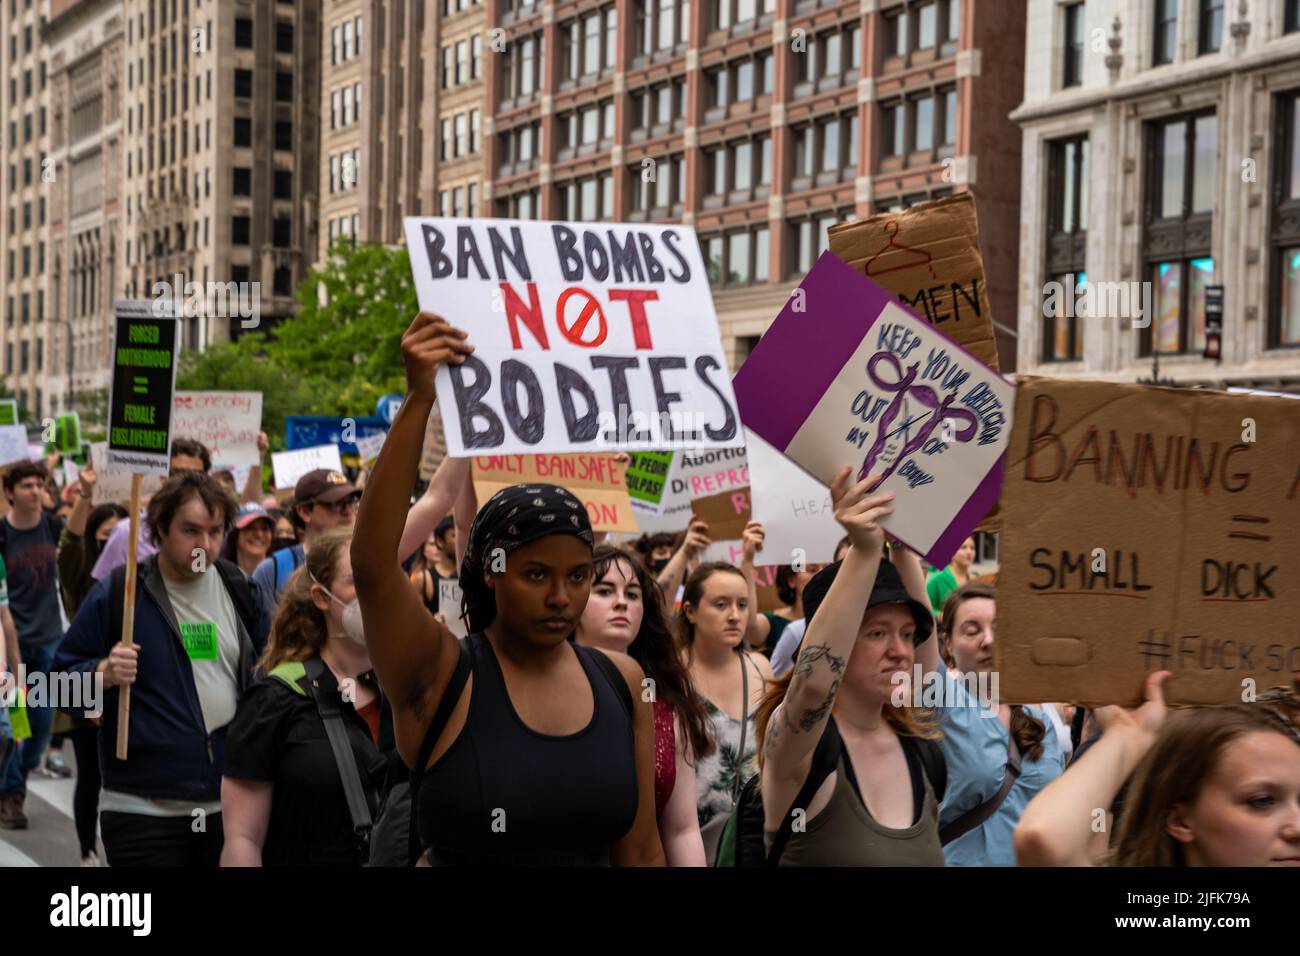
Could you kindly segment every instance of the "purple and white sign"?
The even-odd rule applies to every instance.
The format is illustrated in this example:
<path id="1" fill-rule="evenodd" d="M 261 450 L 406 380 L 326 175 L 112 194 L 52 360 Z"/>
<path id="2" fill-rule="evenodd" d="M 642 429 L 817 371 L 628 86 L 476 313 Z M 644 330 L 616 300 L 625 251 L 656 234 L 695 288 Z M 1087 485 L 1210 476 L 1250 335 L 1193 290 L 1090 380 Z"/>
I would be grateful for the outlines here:
<path id="1" fill-rule="evenodd" d="M 834 254 L 827 252 L 818 260 L 732 381 L 744 424 L 827 486 L 845 465 L 853 466 L 855 481 L 877 472 L 884 475 L 880 489 L 896 492 L 895 511 L 884 523 L 890 534 L 941 568 L 993 506 L 999 494 L 1014 401 L 1013 386 Z"/>

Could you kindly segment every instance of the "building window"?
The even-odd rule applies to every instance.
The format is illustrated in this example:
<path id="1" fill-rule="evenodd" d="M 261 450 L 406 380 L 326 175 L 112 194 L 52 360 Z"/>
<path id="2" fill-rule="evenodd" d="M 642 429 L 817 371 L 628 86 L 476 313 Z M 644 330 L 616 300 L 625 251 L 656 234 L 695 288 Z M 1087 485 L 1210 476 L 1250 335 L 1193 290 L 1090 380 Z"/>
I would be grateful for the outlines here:
<path id="1" fill-rule="evenodd" d="M 234 120 L 234 145 L 238 147 L 247 147 L 252 145 L 252 122 L 250 118 L 236 117 Z"/>
<path id="2" fill-rule="evenodd" d="M 1064 49 L 1062 86 L 1066 88 L 1082 85 L 1085 26 L 1085 2 L 1076 2 L 1067 4 L 1063 9 L 1064 27 Z"/>
<path id="3" fill-rule="evenodd" d="M 543 34 L 539 31 L 516 39 L 508 48 L 505 59 L 506 80 L 504 92 L 506 99 L 524 99 L 532 96 L 541 87 L 541 71 L 544 54 Z"/>
<path id="4" fill-rule="evenodd" d="M 634 56 L 650 56 L 658 52 L 672 50 L 689 42 L 690 22 L 690 0 L 634 0 Z"/>
<path id="5" fill-rule="evenodd" d="M 1285 0 L 1284 27 L 1284 33 L 1300 32 L 1300 0 Z"/>
<path id="6" fill-rule="evenodd" d="M 233 167 L 233 174 L 232 193 L 236 196 L 251 196 L 251 169 L 246 167 Z"/>
<path id="7" fill-rule="evenodd" d="M 1048 143 L 1048 229 L 1046 259 L 1046 271 L 1050 280 L 1059 283 L 1063 294 L 1054 299 L 1059 307 L 1050 314 L 1044 313 L 1041 355 L 1044 362 L 1082 359 L 1082 324 L 1072 309 L 1065 308 L 1067 296 L 1073 302 L 1078 290 L 1086 283 L 1086 259 L 1089 182 L 1089 142 L 1087 136 L 1080 136 Z"/>
<path id="8" fill-rule="evenodd" d="M 234 95 L 238 98 L 251 98 L 253 94 L 253 71 L 245 69 L 236 69 L 234 72 Z"/>
<path id="9" fill-rule="evenodd" d="M 1153 290 L 1152 326 L 1141 331 L 1141 354 L 1199 352 L 1204 347 L 1204 288 L 1214 281 L 1215 262 L 1210 256 L 1218 147 L 1216 114 L 1209 112 L 1155 122 L 1148 127 L 1148 178 L 1144 256 Z"/>
<path id="10" fill-rule="evenodd" d="M 276 26 L 276 52 L 292 54 L 294 51 L 294 27 L 291 22 L 281 21 L 277 21 Z"/>
<path id="11" fill-rule="evenodd" d="M 595 80 L 602 71 L 613 69 L 616 63 L 617 33 L 615 5 L 608 5 L 560 24 L 558 28 L 560 47 L 560 82 L 573 83 Z"/>
<path id="12" fill-rule="evenodd" d="M 233 245 L 248 245 L 250 241 L 250 218 L 246 216 L 234 216 L 232 220 L 231 240 Z"/>
<path id="13" fill-rule="evenodd" d="M 282 169 L 275 169 L 273 175 L 273 194 L 276 199 L 292 199 L 292 175 L 291 171 Z"/>
<path id="14" fill-rule="evenodd" d="M 768 281 L 770 258 L 769 229 L 767 224 L 700 238 L 710 284 L 722 287 L 748 285 Z"/>
<path id="15" fill-rule="evenodd" d="M 796 95 L 803 95 L 811 90 L 800 89 L 804 85 L 810 85 L 817 90 L 829 89 L 845 85 L 856 81 L 860 65 L 860 36 L 857 22 L 852 22 L 827 31 L 823 31 L 808 39 L 806 52 L 795 57 L 795 71 Z"/>
<path id="16" fill-rule="evenodd" d="M 1273 248 L 1275 267 L 1274 314 L 1269 337 L 1271 346 L 1300 346 L 1300 91 L 1292 91 L 1279 97 L 1276 102 L 1277 128 L 1274 183 Z"/>
<path id="17" fill-rule="evenodd" d="M 273 243 L 274 247 L 287 248 L 291 245 L 291 220 L 287 217 L 280 217 L 273 220 Z"/>
<path id="18" fill-rule="evenodd" d="M 770 133 L 738 140 L 703 151 L 705 174 L 704 208 L 719 208 L 728 204 L 741 203 L 766 198 L 770 191 L 772 171 L 772 139 Z"/>
<path id="19" fill-rule="evenodd" d="M 561 184 L 557 187 L 559 203 L 560 218 L 576 221 L 593 221 L 613 218 L 613 178 L 611 173 L 602 173 Z"/>
<path id="20" fill-rule="evenodd" d="M 275 75 L 276 84 L 275 89 L 275 100 L 278 102 L 292 102 L 293 98 L 294 78 L 292 73 L 277 71 Z"/>
<path id="21" fill-rule="evenodd" d="M 292 151 L 293 147 L 292 126 L 292 122 L 285 120 L 278 120 L 275 122 L 274 135 L 274 148 L 277 150 Z"/>
<path id="22" fill-rule="evenodd" d="M 628 167 L 629 200 L 628 204 L 629 218 L 636 220 L 667 218 L 679 213 L 685 198 L 685 185 L 686 163 L 684 155 L 676 154 L 659 161 L 646 164 L 643 160 Z"/>
<path id="23" fill-rule="evenodd" d="M 1172 63 L 1176 52 L 1178 0 L 1154 0 L 1154 38 L 1153 65 L 1162 65 Z"/>
<path id="24" fill-rule="evenodd" d="M 810 123 L 799 124 L 791 127 L 794 144 L 794 164 L 791 191 L 795 192 L 834 182 L 851 180 L 856 174 L 859 121 L 856 109 L 849 112 L 818 119 Z"/>
<path id="25" fill-rule="evenodd" d="M 710 30 L 731 29 L 751 29 L 758 26 L 760 19 L 772 13 L 775 5 L 774 0 L 710 0 L 710 8 L 708 25 Z"/>
<path id="26" fill-rule="evenodd" d="M 273 295 L 280 297 L 286 297 L 292 295 L 292 274 L 290 269 L 282 266 L 275 269 L 273 273 Z"/>
<path id="27" fill-rule="evenodd" d="M 1199 0 L 1198 56 L 1219 51 L 1221 47 L 1223 26 L 1224 0 Z"/>
<path id="28" fill-rule="evenodd" d="M 235 28 L 235 48 L 250 49 L 253 47 L 253 20 L 248 18 L 243 18 L 237 17 L 234 22 Z"/>

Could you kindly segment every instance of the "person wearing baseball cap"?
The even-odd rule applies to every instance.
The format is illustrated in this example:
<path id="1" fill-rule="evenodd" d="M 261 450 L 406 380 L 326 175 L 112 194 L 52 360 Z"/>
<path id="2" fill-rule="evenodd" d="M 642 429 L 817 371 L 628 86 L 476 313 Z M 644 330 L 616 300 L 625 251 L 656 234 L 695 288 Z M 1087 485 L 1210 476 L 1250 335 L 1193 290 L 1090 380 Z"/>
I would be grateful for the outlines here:
<path id="1" fill-rule="evenodd" d="M 883 520 L 893 513 L 893 493 L 874 491 L 879 475 L 851 485 L 852 468 L 844 467 L 831 488 L 835 515 L 852 542 L 845 559 L 819 572 L 805 587 L 803 599 L 807 628 L 792 671 L 772 685 L 757 714 L 765 852 L 768 862 L 786 866 L 943 866 L 945 862 L 939 834 L 939 807 L 947 781 L 934 714 L 896 702 L 900 676 L 909 676 L 921 648 L 932 643 L 934 630 L 919 559 L 902 547 L 892 549 L 892 561 L 886 557 Z M 794 827 L 797 816 L 807 825 Z"/>
<path id="2" fill-rule="evenodd" d="M 280 549 L 264 559 L 254 570 L 253 579 L 258 585 L 257 592 L 269 619 L 273 618 L 278 598 L 295 570 L 302 565 L 314 542 L 324 533 L 333 529 L 352 526 L 361 493 L 341 472 L 330 469 L 316 469 L 302 476 L 296 484 L 290 519 L 301 531 L 301 540 L 291 547 Z"/>
<path id="3" fill-rule="evenodd" d="M 222 551 L 222 557 L 237 564 L 250 579 L 257 568 L 268 555 L 274 529 L 273 520 L 259 503 L 246 503 L 240 506 L 232 530 L 227 534 Z"/>

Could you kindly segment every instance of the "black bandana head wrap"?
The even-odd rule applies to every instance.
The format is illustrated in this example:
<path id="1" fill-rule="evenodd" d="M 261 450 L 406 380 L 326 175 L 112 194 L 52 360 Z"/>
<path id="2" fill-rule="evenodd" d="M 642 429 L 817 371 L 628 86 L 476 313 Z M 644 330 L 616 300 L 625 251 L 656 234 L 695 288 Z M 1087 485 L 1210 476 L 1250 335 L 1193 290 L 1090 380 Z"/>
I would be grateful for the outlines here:
<path id="1" fill-rule="evenodd" d="M 585 506 L 565 488 L 551 484 L 514 485 L 499 491 L 480 508 L 470 528 L 467 545 L 460 572 L 465 617 L 470 631 L 478 631 L 488 626 L 495 616 L 495 597 L 484 581 L 484 570 L 490 568 L 493 556 L 497 549 L 507 553 L 552 534 L 573 534 L 594 548 L 594 537 Z"/>

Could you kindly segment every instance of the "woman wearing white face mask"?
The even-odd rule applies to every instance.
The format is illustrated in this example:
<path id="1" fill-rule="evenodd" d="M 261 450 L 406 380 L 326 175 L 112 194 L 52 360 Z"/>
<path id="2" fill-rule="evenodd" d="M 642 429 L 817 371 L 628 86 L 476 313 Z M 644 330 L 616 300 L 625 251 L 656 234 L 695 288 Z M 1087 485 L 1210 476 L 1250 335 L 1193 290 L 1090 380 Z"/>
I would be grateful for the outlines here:
<path id="1" fill-rule="evenodd" d="M 349 557 L 351 528 L 323 534 L 285 588 L 260 667 L 262 676 L 245 694 L 228 732 L 222 790 L 225 841 L 221 865 L 359 866 L 365 862 L 365 850 L 355 834 L 354 821 L 361 806 L 350 806 L 344 775 L 354 783 L 354 800 L 364 800 L 373 820 L 388 758 L 394 746 L 391 714 L 372 673 Z M 353 757 L 342 767 L 331 744 L 327 718 Z"/>

